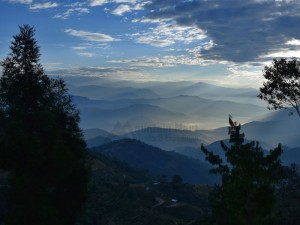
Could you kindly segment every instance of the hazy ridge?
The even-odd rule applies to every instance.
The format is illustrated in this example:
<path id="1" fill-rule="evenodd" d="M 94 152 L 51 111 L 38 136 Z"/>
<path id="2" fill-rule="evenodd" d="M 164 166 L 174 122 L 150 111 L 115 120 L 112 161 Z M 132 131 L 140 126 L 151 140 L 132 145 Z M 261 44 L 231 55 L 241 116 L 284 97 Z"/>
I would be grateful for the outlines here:
<path id="1" fill-rule="evenodd" d="M 282 159 L 283 163 L 288 164 L 294 162 L 298 163 L 298 147 L 300 143 L 298 136 L 298 121 L 296 116 L 289 116 L 286 110 L 271 112 L 259 102 L 257 97 L 258 90 L 250 88 L 235 88 L 221 87 L 201 82 L 196 83 L 190 82 L 139 82 L 109 80 L 101 78 L 95 78 L 91 80 L 83 78 L 83 82 L 79 82 L 80 78 L 69 78 L 69 83 L 74 102 L 80 109 L 82 118 L 81 125 L 85 132 L 85 137 L 90 148 L 94 147 L 103 153 L 124 160 L 134 167 L 144 167 L 153 172 L 171 174 L 163 164 L 155 169 L 149 165 L 147 159 L 151 162 L 164 157 L 160 154 L 168 154 L 169 159 L 178 153 L 187 157 L 197 159 L 199 164 L 206 163 L 200 148 L 201 144 L 214 151 L 221 154 L 220 140 L 226 140 L 228 136 L 228 114 L 232 115 L 234 119 L 242 124 L 242 130 L 245 134 L 248 141 L 259 141 L 262 147 L 267 151 L 281 143 L 286 146 Z M 156 149 L 157 157 L 149 156 L 145 149 Z M 136 155 L 138 151 L 140 159 L 132 161 L 131 155 Z M 118 151 L 123 148 L 123 152 L 115 152 L 116 145 L 120 147 Z M 172 167 L 173 173 L 180 170 Z M 129 138 L 134 140 L 128 142 Z M 140 164 L 135 164 L 140 160 Z"/>

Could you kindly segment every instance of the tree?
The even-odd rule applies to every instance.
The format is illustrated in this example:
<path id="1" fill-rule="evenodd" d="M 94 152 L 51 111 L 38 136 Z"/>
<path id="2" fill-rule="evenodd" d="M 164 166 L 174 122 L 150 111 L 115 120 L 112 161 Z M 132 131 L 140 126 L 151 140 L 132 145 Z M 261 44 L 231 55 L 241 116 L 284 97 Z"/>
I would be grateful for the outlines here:
<path id="1" fill-rule="evenodd" d="M 1 63 L 3 74 L 0 80 L 0 120 L 1 124 L 0 133 L 0 168 L 10 171 L 10 186 L 5 224 L 29 224 L 48 224 L 69 225 L 73 224 L 86 198 L 88 179 L 87 152 L 82 133 L 78 125 L 80 119 L 79 112 L 74 105 L 63 80 L 59 79 L 52 79 L 47 76 L 39 62 L 40 52 L 34 37 L 35 29 L 28 25 L 22 25 L 20 29 L 20 33 L 14 36 L 10 47 L 11 53 Z"/>
<path id="2" fill-rule="evenodd" d="M 268 102 L 268 109 L 272 109 L 277 110 L 282 108 L 291 110 L 290 114 L 293 114 L 295 111 L 300 117 L 300 110 L 299 106 L 300 102 L 300 61 L 296 59 L 287 60 L 287 59 L 282 58 L 278 60 L 274 59 L 271 66 L 266 66 L 263 71 L 263 76 L 267 81 L 263 83 L 263 87 L 260 88 L 260 93 L 258 97 Z"/>
<path id="3" fill-rule="evenodd" d="M 299 203 L 300 195 L 300 181 L 299 168 L 296 164 L 292 164 L 289 166 L 285 166 L 283 170 L 284 177 L 279 183 L 276 191 L 277 203 L 280 212 L 279 216 L 276 221 L 274 221 L 273 225 L 291 225 L 298 224 L 299 222 L 300 207 Z"/>
<path id="4" fill-rule="evenodd" d="M 202 145 L 201 149 L 205 155 L 207 160 L 214 166 L 211 170 L 212 173 L 220 174 L 222 178 L 222 184 L 215 186 L 210 196 L 211 205 L 212 205 L 213 216 L 217 224 L 222 225 L 260 225 L 265 223 L 275 210 L 274 186 L 280 177 L 281 164 L 279 158 L 282 152 L 281 145 L 280 145 L 265 156 L 263 151 L 258 142 L 254 142 L 244 143 L 244 133 L 240 133 L 241 126 L 235 122 L 229 116 L 229 127 L 230 143 L 232 143 L 230 147 L 226 146 L 222 140 L 221 145 L 228 162 L 224 163 L 221 157 L 208 150 Z"/>

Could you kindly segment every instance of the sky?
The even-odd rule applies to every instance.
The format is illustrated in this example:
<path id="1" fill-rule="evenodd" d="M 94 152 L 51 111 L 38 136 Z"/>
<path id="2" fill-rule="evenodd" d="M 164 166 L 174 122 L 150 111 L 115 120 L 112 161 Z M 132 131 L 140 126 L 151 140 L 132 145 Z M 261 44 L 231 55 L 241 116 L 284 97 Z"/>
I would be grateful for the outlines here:
<path id="1" fill-rule="evenodd" d="M 13 35 L 17 34 L 19 30 L 18 25 L 27 24 L 34 26 L 36 30 L 36 37 L 42 53 L 41 62 L 47 73 L 63 76 L 77 75 L 84 76 L 96 76 L 114 79 L 122 79 L 140 81 L 201 81 L 224 86 L 260 87 L 263 81 L 262 71 L 265 65 L 270 65 L 273 58 L 286 57 L 300 57 L 300 0 L 294 0 L 118 0 L 49 1 L 45 0 L 0 0 L 0 59 L 4 59 L 9 52 L 9 48 Z"/>

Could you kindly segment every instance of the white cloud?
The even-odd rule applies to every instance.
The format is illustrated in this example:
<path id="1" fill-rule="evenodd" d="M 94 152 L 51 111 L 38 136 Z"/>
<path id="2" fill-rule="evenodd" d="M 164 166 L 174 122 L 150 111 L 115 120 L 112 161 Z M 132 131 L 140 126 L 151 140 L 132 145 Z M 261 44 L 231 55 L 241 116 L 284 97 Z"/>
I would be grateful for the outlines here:
<path id="1" fill-rule="evenodd" d="M 97 50 L 95 49 L 102 49 L 102 50 L 110 48 L 108 47 L 110 46 L 106 43 L 99 43 L 95 42 L 97 43 L 82 43 L 76 46 L 71 47 L 72 50 L 74 50 L 76 54 L 81 56 L 88 57 L 94 57 L 99 55 L 93 51 Z"/>
<path id="2" fill-rule="evenodd" d="M 119 4 L 121 3 L 136 4 L 137 2 L 137 0 L 90 0 L 89 3 L 90 6 L 101 6 L 108 3 L 115 3 Z"/>
<path id="3" fill-rule="evenodd" d="M 117 7 L 117 8 L 112 11 L 112 14 L 120 16 L 123 16 L 124 13 L 140 10 L 144 9 L 143 8 L 141 4 L 138 4 L 133 6 L 122 4 Z"/>
<path id="4" fill-rule="evenodd" d="M 61 19 L 67 19 L 69 17 L 74 14 L 79 15 L 86 14 L 90 12 L 88 8 L 76 7 L 78 8 L 71 8 L 67 10 L 63 13 L 56 14 L 54 17 L 54 18 Z"/>
<path id="5" fill-rule="evenodd" d="M 89 47 L 85 46 L 75 46 L 71 47 L 73 50 L 85 50 Z"/>
<path id="6" fill-rule="evenodd" d="M 90 6 L 101 6 L 109 2 L 106 0 L 91 0 L 89 3 Z"/>
<path id="7" fill-rule="evenodd" d="M 32 0 L 7 0 L 8 2 L 13 3 L 29 4 L 33 3 L 32 2 Z"/>
<path id="8" fill-rule="evenodd" d="M 51 3 L 53 2 L 46 2 L 44 3 L 39 3 L 31 5 L 30 5 L 29 9 L 34 10 L 45 9 L 58 7 L 59 5 L 59 4 L 55 2 Z"/>
<path id="9" fill-rule="evenodd" d="M 209 50 L 215 46 L 217 45 L 212 41 L 214 40 L 209 40 L 211 41 L 205 42 L 202 46 L 202 48 L 205 50 Z"/>
<path id="10" fill-rule="evenodd" d="M 76 46 L 70 47 L 74 50 L 79 50 L 94 49 L 105 49 L 109 48 L 109 44 L 104 42 L 105 43 L 82 43 Z"/>
<path id="11" fill-rule="evenodd" d="M 108 77 L 116 79 L 136 79 L 134 80 L 141 79 L 148 79 L 149 77 L 136 68 L 124 67 L 74 67 L 70 68 L 59 68 L 53 69 L 47 73 L 50 75 L 58 76 L 56 75 L 63 76 L 79 76 L 98 77 Z"/>
<path id="12" fill-rule="evenodd" d="M 133 59 L 121 60 L 114 60 L 108 61 L 111 63 L 124 64 L 128 64 L 132 66 L 139 67 L 150 67 L 154 68 L 169 67 L 174 67 L 174 60 L 171 59 L 172 56 L 168 57 L 164 57 L 162 58 L 156 57 L 145 57 Z"/>
<path id="13" fill-rule="evenodd" d="M 113 60 L 109 61 L 110 63 L 125 64 L 136 67 L 160 68 L 175 67 L 179 65 L 196 66 L 207 66 L 215 64 L 222 64 L 226 65 L 230 62 L 223 60 L 212 60 L 203 58 L 201 54 L 201 49 L 205 48 L 208 45 L 214 44 L 210 42 L 205 42 L 201 45 L 196 47 L 183 49 L 179 49 L 175 48 L 167 49 L 166 52 L 171 52 L 175 53 L 174 55 L 156 56 L 146 56 L 137 58 L 129 59 L 117 60 Z"/>
<path id="14" fill-rule="evenodd" d="M 74 3 L 66 5 L 64 6 L 69 7 L 73 7 L 71 8 L 78 7 L 82 7 L 86 5 L 86 2 L 74 2 Z"/>
<path id="15" fill-rule="evenodd" d="M 191 55 L 186 55 L 182 54 L 184 55 L 173 55 L 157 57 L 144 57 L 132 59 L 124 60 L 113 60 L 109 61 L 110 63 L 125 64 L 129 64 L 130 66 L 139 67 L 160 68 L 164 68 L 175 67 L 178 65 L 187 65 L 191 66 L 204 65 L 208 65 L 208 61 L 205 61 L 199 57 L 195 57 Z"/>
<path id="16" fill-rule="evenodd" d="M 289 45 L 300 46 L 300 40 L 298 39 L 294 39 L 294 38 L 286 42 L 286 45 Z"/>
<path id="17" fill-rule="evenodd" d="M 141 36 L 141 37 L 136 38 L 136 42 L 139 43 L 147 44 L 150 45 L 158 47 L 166 47 L 171 45 L 175 43 L 175 41 L 170 39 L 161 40 L 157 39 L 154 37 L 148 36 L 150 37 L 145 36 Z"/>
<path id="18" fill-rule="evenodd" d="M 95 53 L 89 52 L 78 52 L 76 53 L 80 56 L 88 57 L 91 58 L 89 57 L 94 57 L 98 54 Z"/>
<path id="19" fill-rule="evenodd" d="M 137 0 L 112 0 L 112 2 L 117 3 L 125 3 L 136 4 L 137 2 Z"/>
<path id="20" fill-rule="evenodd" d="M 266 54 L 259 57 L 261 58 L 291 58 L 297 57 L 295 58 L 300 58 L 300 49 L 293 49 L 295 50 L 287 49 L 283 49 L 279 50 L 276 51 Z"/>
<path id="21" fill-rule="evenodd" d="M 134 23 L 154 23 L 159 24 L 165 22 L 169 22 L 173 20 L 170 19 L 166 19 L 162 18 L 152 19 L 143 17 L 141 18 L 136 18 L 131 21 Z"/>
<path id="22" fill-rule="evenodd" d="M 125 13 L 127 12 L 131 12 L 131 7 L 128 5 L 119 5 L 117 8 L 112 11 L 112 14 L 116 15 L 121 16 Z"/>
<path id="23" fill-rule="evenodd" d="M 64 31 L 66 32 L 66 33 L 72 36 L 78 37 L 85 40 L 89 41 L 98 42 L 108 42 L 119 41 L 119 39 L 116 39 L 108 35 L 100 33 L 96 33 L 79 30 L 68 29 Z"/>
<path id="24" fill-rule="evenodd" d="M 196 27 L 190 26 L 178 26 L 177 24 L 171 23 L 162 22 L 156 27 L 140 33 L 136 33 L 131 35 L 136 41 L 138 43 L 142 43 L 152 45 L 152 46 L 163 47 L 169 46 L 178 42 L 182 42 L 185 44 L 190 44 L 190 43 L 202 40 L 206 38 L 206 32 Z"/>

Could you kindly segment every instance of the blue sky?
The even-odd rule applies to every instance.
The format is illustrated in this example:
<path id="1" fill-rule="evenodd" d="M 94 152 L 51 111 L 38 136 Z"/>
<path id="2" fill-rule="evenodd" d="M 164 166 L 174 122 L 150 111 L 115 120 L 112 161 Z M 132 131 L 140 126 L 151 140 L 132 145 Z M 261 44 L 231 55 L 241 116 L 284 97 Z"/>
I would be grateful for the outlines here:
<path id="1" fill-rule="evenodd" d="M 4 58 L 8 54 L 10 42 L 13 35 L 18 33 L 18 26 L 24 24 L 34 25 L 36 29 L 36 37 L 41 48 L 42 58 L 42 64 L 49 74 L 95 76 L 108 77 L 114 79 L 149 80 L 172 81 L 183 80 L 204 81 L 220 85 L 260 87 L 262 83 L 262 68 L 271 62 L 274 57 L 300 57 L 300 1 L 294 0 L 157 0 L 97 0 L 75 1 L 21 0 L 0 0 L 0 58 Z"/>

